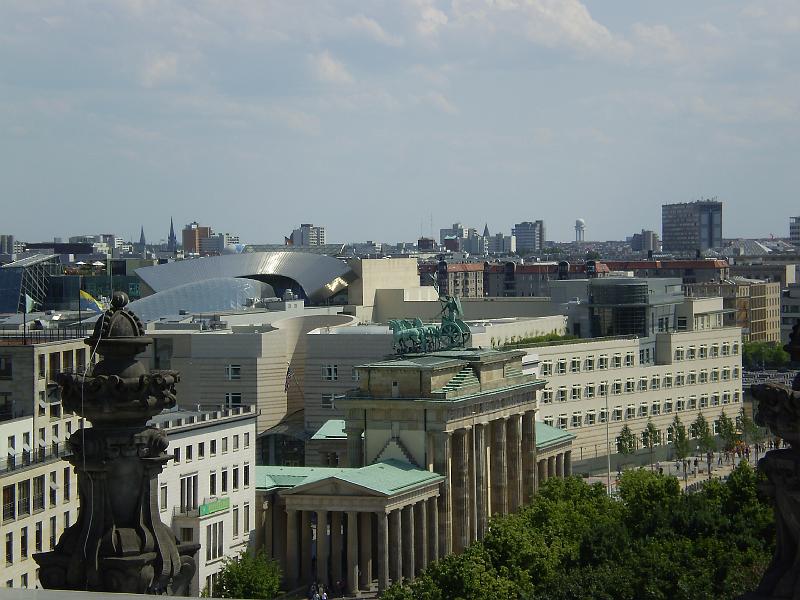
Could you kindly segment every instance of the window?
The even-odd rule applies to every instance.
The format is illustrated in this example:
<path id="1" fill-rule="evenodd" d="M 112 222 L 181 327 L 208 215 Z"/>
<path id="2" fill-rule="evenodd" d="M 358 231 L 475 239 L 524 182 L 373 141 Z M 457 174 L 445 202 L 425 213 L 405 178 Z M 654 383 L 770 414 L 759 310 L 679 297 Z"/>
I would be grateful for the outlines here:
<path id="1" fill-rule="evenodd" d="M 13 533 L 8 531 L 5 538 L 5 562 L 7 566 L 12 565 L 13 563 L 14 550 L 14 546 Z"/>
<path id="2" fill-rule="evenodd" d="M 737 390 L 737 391 L 734 392 L 733 398 L 733 402 L 738 403 L 740 400 L 740 396 L 741 392 Z"/>
<path id="3" fill-rule="evenodd" d="M 244 435 L 244 448 L 249 448 L 250 444 L 250 434 L 249 432 L 245 432 Z"/>
<path id="4" fill-rule="evenodd" d="M 20 554 L 22 559 L 28 558 L 28 527 L 23 527 L 20 532 Z"/>
<path id="5" fill-rule="evenodd" d="M 223 454 L 228 452 L 228 438 L 227 436 L 222 438 L 222 452 Z"/>
<path id="6" fill-rule="evenodd" d="M 565 386 L 561 386 L 560 388 L 559 386 L 557 398 L 559 402 L 565 402 L 567 399 L 567 389 Z"/>
<path id="7" fill-rule="evenodd" d="M 648 384 L 649 380 L 645 375 L 644 377 L 640 377 L 637 388 L 638 391 L 647 391 L 648 389 Z"/>
<path id="8" fill-rule="evenodd" d="M 543 361 L 541 364 L 541 372 L 542 376 L 551 376 L 553 373 L 553 365 L 552 361 Z"/>
<path id="9" fill-rule="evenodd" d="M 199 442 L 198 445 L 198 459 L 203 459 L 205 456 L 205 442 Z"/>
<path id="10" fill-rule="evenodd" d="M 648 407 L 647 403 L 641 403 L 639 407 L 639 416 L 642 417 L 647 417 L 648 415 L 648 411 L 649 407 Z"/>
<path id="11" fill-rule="evenodd" d="M 663 378 L 663 387 L 666 389 L 672 388 L 673 382 L 673 378 L 672 374 L 665 374 Z"/>
<path id="12" fill-rule="evenodd" d="M 660 378 L 658 374 L 653 374 L 650 381 L 650 386 L 652 390 L 656 390 L 660 389 Z"/>
<path id="13" fill-rule="evenodd" d="M 160 505 L 160 510 L 164 512 L 167 508 L 167 485 L 160 485 L 159 491 Z"/>
<path id="14" fill-rule="evenodd" d="M 180 478 L 180 508 L 182 513 L 196 509 L 198 505 L 198 475 L 196 474 L 185 476 Z"/>
<path id="15" fill-rule="evenodd" d="M 173 452 L 174 456 L 174 462 L 176 463 L 180 463 L 181 461 L 181 449 L 177 447 L 176 447 Z"/>
<path id="16" fill-rule="evenodd" d="M 692 385 L 697 383 L 697 373 L 694 371 L 690 371 L 688 374 L 687 380 L 687 384 Z"/>
<path id="17" fill-rule="evenodd" d="M 589 371 L 593 371 L 594 369 L 595 364 L 595 360 L 593 356 L 592 356 L 585 358 L 584 365 L 584 370 Z"/>
<path id="18" fill-rule="evenodd" d="M 573 385 L 571 389 L 571 394 L 570 396 L 571 400 L 580 400 L 581 396 L 581 386 L 579 385 Z"/>
<path id="19" fill-rule="evenodd" d="M 193 529 L 190 527 L 180 527 L 180 538 L 181 542 L 193 542 Z"/>
<path id="20" fill-rule="evenodd" d="M 552 427 L 554 425 L 553 418 L 552 416 L 547 416 L 543 418 L 543 420 L 544 424 Z"/>
<path id="21" fill-rule="evenodd" d="M 49 506 L 52 507 L 57 504 L 57 471 L 51 471 L 49 478 Z"/>
<path id="22" fill-rule="evenodd" d="M 239 468 L 238 466 L 234 466 L 232 470 L 232 480 L 233 490 L 236 491 L 239 489 Z"/>
<path id="23" fill-rule="evenodd" d="M 571 426 L 574 428 L 578 428 L 582 426 L 583 416 L 582 418 L 582 413 L 578 412 L 573 412 L 572 417 Z"/>
<path id="24" fill-rule="evenodd" d="M 34 511 L 44 510 L 45 506 L 45 476 L 41 475 L 33 478 L 33 507 Z"/>
<path id="25" fill-rule="evenodd" d="M 626 353 L 625 360 L 625 366 L 628 367 L 633 367 L 635 359 L 634 358 L 634 353 Z"/>
<path id="26" fill-rule="evenodd" d="M 684 411 L 686 407 L 686 402 L 684 398 L 678 398 L 676 402 L 676 410 L 679 411 Z"/>
<path id="27" fill-rule="evenodd" d="M 361 381 L 360 380 L 360 372 L 356 367 L 352 367 L 351 370 L 351 380 L 355 382 Z"/>
<path id="28" fill-rule="evenodd" d="M 249 534 L 250 530 L 250 506 L 248 502 L 243 505 L 243 531 L 245 535 Z"/>
<path id="29" fill-rule="evenodd" d="M 612 385 L 612 394 L 617 395 L 621 394 L 622 392 L 622 381 L 620 380 L 615 380 Z"/>
<path id="30" fill-rule="evenodd" d="M 579 357 L 572 357 L 570 367 L 570 372 L 573 373 L 579 373 L 581 368 L 581 361 Z"/>
<path id="31" fill-rule="evenodd" d="M 601 370 L 607 370 L 608 368 L 609 361 L 608 360 L 608 356 L 604 354 L 603 354 L 599 356 L 598 361 L 598 369 Z"/>
<path id="32" fill-rule="evenodd" d="M 585 421 L 587 426 L 590 426 L 595 425 L 596 421 L 596 414 L 594 410 L 587 411 L 587 412 Z"/>
<path id="33" fill-rule="evenodd" d="M 232 509 L 232 534 L 234 538 L 239 537 L 239 507 L 235 504 Z"/>
<path id="34" fill-rule="evenodd" d="M 40 354 L 38 357 L 38 378 L 45 378 L 46 374 L 46 368 L 45 363 L 46 359 L 44 354 Z"/>
<path id="35" fill-rule="evenodd" d="M 595 384 L 593 383 L 587 383 L 585 386 L 584 390 L 584 394 L 587 399 L 589 399 L 594 398 L 595 392 Z"/>
<path id="36" fill-rule="evenodd" d="M 713 382 L 718 382 L 720 378 L 720 374 L 719 369 L 716 368 L 711 370 L 710 375 L 710 381 Z"/>
<path id="37" fill-rule="evenodd" d="M 322 367 L 322 379 L 328 381 L 334 381 L 338 380 L 338 364 L 324 364 Z"/>
<path id="38" fill-rule="evenodd" d="M 725 367 L 722 371 L 722 380 L 725 381 L 730 380 L 731 375 L 731 371 L 729 367 Z"/>
<path id="39" fill-rule="evenodd" d="M 230 364 L 225 367 L 225 374 L 227 380 L 237 380 L 241 379 L 241 366 L 237 364 Z"/>
<path id="40" fill-rule="evenodd" d="M 0 356 L 0 379 L 12 379 L 12 356 Z"/>
<path id="41" fill-rule="evenodd" d="M 50 519 L 50 528 L 49 545 L 49 549 L 53 550 L 56 544 L 57 532 L 57 526 L 56 517 L 52 516 Z"/>
<path id="42" fill-rule="evenodd" d="M 713 358 L 717 358 L 719 355 L 719 345 L 717 344 L 712 344 L 710 348 L 710 357 Z"/>
<path id="43" fill-rule="evenodd" d="M 43 545 L 42 547 L 43 541 L 43 525 L 41 521 L 35 523 L 35 550 L 38 552 L 42 551 Z"/>
<path id="44" fill-rule="evenodd" d="M 327 409 L 334 409 L 335 394 L 331 393 L 322 393 L 321 396 L 321 407 Z"/>
<path id="45" fill-rule="evenodd" d="M 628 378 L 626 381 L 625 388 L 625 392 L 628 393 L 632 393 L 635 391 L 635 387 L 636 381 L 632 378 Z"/>
<path id="46" fill-rule="evenodd" d="M 708 371 L 704 369 L 699 372 L 699 383 L 703 384 L 708 382 Z"/>
<path id="47" fill-rule="evenodd" d="M 690 346 L 687 351 L 686 353 L 686 357 L 688 360 L 692 360 L 696 359 L 697 352 L 695 346 Z"/>
<path id="48" fill-rule="evenodd" d="M 727 404 L 730 403 L 731 395 L 729 391 L 725 391 L 722 396 L 723 402 L 723 404 Z"/>
<path id="49" fill-rule="evenodd" d="M 651 415 L 656 416 L 660 415 L 661 413 L 661 407 L 660 402 L 656 401 L 654 401 L 651 406 Z"/>
<path id="50" fill-rule="evenodd" d="M 697 397 L 695 396 L 690 396 L 688 400 L 688 409 L 691 410 L 695 410 L 697 407 Z"/>
<path id="51" fill-rule="evenodd" d="M 565 414 L 560 414 L 558 418 L 558 422 L 557 427 L 561 429 L 567 429 L 567 415 Z"/>
<path id="52" fill-rule="evenodd" d="M 606 423 L 608 416 L 607 410 L 605 408 L 601 408 L 599 412 L 599 419 L 598 419 L 600 423 Z"/>
<path id="53" fill-rule="evenodd" d="M 612 421 L 621 421 L 623 418 L 623 410 L 621 406 L 615 406 L 612 412 Z"/>
<path id="54" fill-rule="evenodd" d="M 243 482 L 245 487 L 249 487 L 250 483 L 250 465 L 246 462 L 243 467 Z"/>
<path id="55" fill-rule="evenodd" d="M 615 354 L 613 357 L 612 368 L 621 368 L 622 364 L 622 358 L 621 354 Z"/>
<path id="56" fill-rule="evenodd" d="M 684 360 L 684 348 L 682 347 L 676 347 L 674 353 L 674 360 L 676 361 L 680 361 Z"/>
<path id="57" fill-rule="evenodd" d="M 185 451 L 186 461 L 192 461 L 193 459 L 193 445 L 189 445 L 185 447 Z"/>
<path id="58" fill-rule="evenodd" d="M 740 371 L 739 367 L 734 367 L 733 370 L 733 377 L 734 379 L 738 379 L 740 376 Z"/>
<path id="59" fill-rule="evenodd" d="M 239 450 L 239 442 L 240 438 L 238 434 L 237 434 L 233 436 L 233 450 L 235 451 Z"/>
<path id="60" fill-rule="evenodd" d="M 729 356 L 730 354 L 730 343 L 726 342 L 722 344 L 722 356 Z"/>
<path id="61" fill-rule="evenodd" d="M 635 405 L 629 404 L 631 405 L 627 405 L 626 412 L 626 419 L 634 419 L 636 415 L 636 409 Z"/>
<path id="62" fill-rule="evenodd" d="M 601 382 L 599 385 L 598 392 L 600 396 L 607 396 L 608 394 L 608 383 L 606 382 Z"/>
<path id="63" fill-rule="evenodd" d="M 736 342 L 734 342 L 732 346 L 732 354 L 734 355 L 738 355 L 739 353 L 739 344 Z"/>
<path id="64" fill-rule="evenodd" d="M 242 404 L 242 394 L 239 392 L 225 392 L 225 407 L 230 408 L 240 407 Z"/>
<path id="65" fill-rule="evenodd" d="M 223 536 L 224 534 L 222 521 L 206 525 L 206 560 L 208 561 L 219 558 L 223 556 Z"/>
<path id="66" fill-rule="evenodd" d="M 227 493 L 228 491 L 228 473 L 227 469 L 223 469 L 221 472 L 221 492 L 223 493 Z"/>
<path id="67" fill-rule="evenodd" d="M 216 489 L 216 483 L 217 481 L 216 472 L 211 472 L 209 476 L 209 492 L 211 496 L 215 496 L 217 492 Z"/>
<path id="68" fill-rule="evenodd" d="M 720 395 L 718 392 L 714 392 L 711 396 L 711 405 L 714 406 L 719 406 L 720 402 Z"/>
<path id="69" fill-rule="evenodd" d="M 70 501 L 71 497 L 71 468 L 66 466 L 63 470 L 63 500 L 66 502 Z"/>
<path id="70" fill-rule="evenodd" d="M 701 345 L 699 348 L 699 358 L 702 359 L 706 359 L 708 356 L 708 349 L 707 345 Z"/>
<path id="71" fill-rule="evenodd" d="M 19 481 L 17 485 L 17 516 L 29 515 L 31 511 L 31 506 L 30 502 L 31 498 L 30 489 L 31 484 L 30 480 Z M 12 493 L 11 503 L 13 504 L 13 484 L 10 488 Z"/>
<path id="72" fill-rule="evenodd" d="M 567 362 L 565 358 L 563 358 L 558 360 L 557 365 L 557 374 L 561 375 L 566 374 L 566 368 Z"/>
<path id="73" fill-rule="evenodd" d="M 685 383 L 685 376 L 683 372 L 678 372 L 675 377 L 675 385 L 676 387 L 680 387 L 684 385 Z"/>
<path id="74" fill-rule="evenodd" d="M 552 403 L 553 399 L 553 393 L 552 389 L 544 389 L 542 393 L 542 401 L 544 404 L 548 404 Z"/>
<path id="75" fill-rule="evenodd" d="M 709 396 L 706 394 L 702 394 L 700 397 L 700 408 L 707 408 L 708 406 L 709 400 Z"/>
<path id="76" fill-rule="evenodd" d="M 209 443 L 210 443 L 210 452 L 211 456 L 215 456 L 217 452 L 217 443 L 216 439 L 212 439 Z"/>
<path id="77" fill-rule="evenodd" d="M 671 413 L 673 408 L 673 403 L 672 399 L 665 399 L 663 405 L 663 411 L 666 415 L 667 414 Z"/>

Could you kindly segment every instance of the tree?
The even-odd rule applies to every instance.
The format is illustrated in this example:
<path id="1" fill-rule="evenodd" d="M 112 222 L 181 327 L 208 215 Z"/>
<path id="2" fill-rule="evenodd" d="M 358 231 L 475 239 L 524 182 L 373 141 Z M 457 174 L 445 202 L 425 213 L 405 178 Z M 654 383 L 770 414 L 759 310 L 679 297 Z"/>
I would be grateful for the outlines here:
<path id="1" fill-rule="evenodd" d="M 748 416 L 746 414 L 743 406 L 738 417 L 743 438 L 745 444 L 754 444 L 756 449 L 755 452 L 755 461 L 758 462 L 758 447 L 766 440 L 766 434 L 764 429 L 760 427 Z"/>
<path id="2" fill-rule="evenodd" d="M 685 485 L 687 482 L 687 468 L 686 459 L 690 453 L 690 443 L 687 434 L 686 429 L 678 415 L 676 414 L 670 427 L 672 432 L 673 444 L 676 458 L 682 461 Z"/>
<path id="3" fill-rule="evenodd" d="M 642 438 L 644 445 L 648 448 L 650 455 L 650 460 L 651 470 L 653 470 L 653 450 L 655 445 L 659 440 L 659 432 L 653 422 L 649 419 L 647 424 L 642 433 Z"/>
<path id="4" fill-rule="evenodd" d="M 622 429 L 617 439 L 617 453 L 624 455 L 632 455 L 635 451 L 635 446 L 636 440 L 633 433 L 627 424 L 625 424 Z M 618 470 L 620 469 L 619 462 L 618 464 Z"/>
<path id="5" fill-rule="evenodd" d="M 276 596 L 280 589 L 281 572 L 277 562 L 267 559 L 263 551 L 254 556 L 244 551 L 235 557 L 226 557 L 218 574 L 217 583 L 213 591 L 215 597 L 224 598 L 255 599 L 270 599 Z"/>
<path id="6" fill-rule="evenodd" d="M 708 478 L 711 479 L 711 475 L 713 451 L 715 450 L 716 446 L 713 435 L 710 429 L 708 422 L 702 414 L 703 413 L 699 413 L 692 425 L 701 452 L 706 454 L 708 469 Z"/>
<path id="7" fill-rule="evenodd" d="M 785 367 L 789 362 L 789 355 L 783 349 L 781 345 L 769 342 L 745 342 L 742 346 L 742 360 L 743 366 L 747 369 L 755 369 L 766 368 L 777 369 Z"/>
<path id="8" fill-rule="evenodd" d="M 739 437 L 736 427 L 732 419 L 729 418 L 723 410 L 719 417 L 718 426 L 719 435 L 723 442 L 723 447 L 726 452 L 730 452 L 734 450 Z"/>

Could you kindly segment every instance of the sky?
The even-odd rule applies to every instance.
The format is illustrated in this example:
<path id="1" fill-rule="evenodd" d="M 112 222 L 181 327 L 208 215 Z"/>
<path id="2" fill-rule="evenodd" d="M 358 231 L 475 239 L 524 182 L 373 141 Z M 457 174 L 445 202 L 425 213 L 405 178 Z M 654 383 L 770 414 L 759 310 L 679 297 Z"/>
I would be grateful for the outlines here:
<path id="1" fill-rule="evenodd" d="M 455 222 L 508 234 L 516 221 L 544 219 L 549 240 L 571 241 L 576 217 L 586 220 L 586 240 L 622 239 L 644 228 L 660 231 L 661 204 L 716 197 L 723 201 L 724 237 L 788 236 L 788 217 L 800 214 L 800 2 L 783 0 L 676 2 L 545 0 L 184 0 L 6 0 L 0 4 L 0 231 L 27 241 L 108 232 L 138 240 L 140 225 L 151 244 L 166 238 L 171 216 L 178 230 L 193 220 L 254 243 L 279 242 L 303 221 L 326 226 L 328 241 L 411 241 Z"/>

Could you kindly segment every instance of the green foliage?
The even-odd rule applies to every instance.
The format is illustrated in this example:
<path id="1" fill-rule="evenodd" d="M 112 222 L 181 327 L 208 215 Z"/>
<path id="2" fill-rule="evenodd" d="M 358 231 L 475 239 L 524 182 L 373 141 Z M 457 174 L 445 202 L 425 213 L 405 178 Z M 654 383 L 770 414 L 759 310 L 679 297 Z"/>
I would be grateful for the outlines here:
<path id="1" fill-rule="evenodd" d="M 462 555 L 452 555 L 430 565 L 411 585 L 391 587 L 382 597 L 391 600 L 492 600 L 496 599 L 577 600 L 698 600 L 731 600 L 755 588 L 770 559 L 775 537 L 771 508 L 757 499 L 755 471 L 743 462 L 724 483 L 711 482 L 702 491 L 689 495 L 682 493 L 676 479 L 642 470 L 627 470 L 621 478 L 619 499 L 609 499 L 602 484 L 588 485 L 579 478 L 548 479 L 532 503 L 513 515 L 493 519 L 486 539 L 469 547 Z"/>
<path id="2" fill-rule="evenodd" d="M 625 424 L 620 432 L 620 434 L 617 439 L 617 452 L 624 455 L 630 455 L 634 453 L 636 440 L 633 433 L 627 424 Z"/>
<path id="3" fill-rule="evenodd" d="M 276 596 L 280 589 L 281 573 L 279 566 L 275 561 L 269 560 L 262 551 L 253 556 L 244 551 L 236 557 L 226 557 L 218 576 L 217 584 L 214 590 L 214 596 L 222 598 L 257 599 L 270 599 Z"/>
<path id="4" fill-rule="evenodd" d="M 708 422 L 702 414 L 698 412 L 698 416 L 692 424 L 692 430 L 696 438 L 701 451 L 705 453 L 708 452 L 713 452 L 716 448 L 716 444 Z"/>
<path id="5" fill-rule="evenodd" d="M 763 443 L 766 438 L 766 433 L 764 429 L 760 427 L 745 413 L 744 408 L 742 408 L 738 419 L 739 423 L 739 428 L 742 433 L 744 442 L 749 444 L 752 443 L 759 444 Z"/>
<path id="6" fill-rule="evenodd" d="M 571 334 L 560 334 L 553 332 L 544 335 L 536 336 L 512 336 L 511 339 L 505 338 L 502 345 L 505 347 L 515 347 L 528 346 L 538 344 L 543 344 L 555 342 L 561 342 L 579 339 L 579 337 Z"/>
<path id="7" fill-rule="evenodd" d="M 784 351 L 781 345 L 771 342 L 745 342 L 742 346 L 742 359 L 743 367 L 747 369 L 765 368 L 772 369 L 777 369 L 785 367 L 789 362 L 790 358 L 787 352 Z"/>
<path id="8" fill-rule="evenodd" d="M 676 414 L 670 427 L 672 432 L 674 449 L 676 458 L 680 460 L 686 459 L 689 455 L 691 451 L 690 444 L 687 434 L 686 429 L 678 415 Z"/>
<path id="9" fill-rule="evenodd" d="M 732 451 L 735 447 L 739 439 L 739 434 L 732 419 L 729 418 L 723 410 L 719 418 L 719 425 L 718 427 L 719 435 L 723 442 L 723 449 L 727 451 Z"/>

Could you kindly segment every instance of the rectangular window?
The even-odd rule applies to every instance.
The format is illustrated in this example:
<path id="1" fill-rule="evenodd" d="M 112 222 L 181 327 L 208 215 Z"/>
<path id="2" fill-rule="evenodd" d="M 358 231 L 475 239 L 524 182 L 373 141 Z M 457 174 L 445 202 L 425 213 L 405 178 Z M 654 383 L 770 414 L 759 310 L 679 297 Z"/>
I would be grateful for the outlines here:
<path id="1" fill-rule="evenodd" d="M 65 467 L 63 470 L 63 498 L 64 502 L 70 501 L 71 497 L 71 467 Z"/>
<path id="2" fill-rule="evenodd" d="M 589 399 L 594 398 L 595 392 L 595 384 L 593 383 L 587 383 L 585 386 L 584 393 L 586 398 Z"/>
<path id="3" fill-rule="evenodd" d="M 181 461 L 181 448 L 177 447 L 176 447 L 173 452 L 174 458 L 174 462 L 176 463 L 180 463 Z"/>
<path id="4" fill-rule="evenodd" d="M 608 361 L 608 356 L 604 354 L 601 354 L 598 359 L 598 369 L 601 370 L 607 370 L 609 362 Z"/>
<path id="5" fill-rule="evenodd" d="M 70 525 L 70 513 L 69 511 L 65 511 L 63 516 L 64 518 L 64 529 L 68 528 Z"/>
<path id="6" fill-rule="evenodd" d="M 228 473 L 227 469 L 223 469 L 221 472 L 221 492 L 223 493 L 227 493 L 228 491 Z"/>
<path id="7" fill-rule="evenodd" d="M 729 356 L 730 354 L 730 343 L 726 342 L 722 344 L 722 356 Z"/>
<path id="8" fill-rule="evenodd" d="M 0 356 L 0 379 L 12 379 L 12 357 L 7 355 L 5 356 Z"/>
<path id="9" fill-rule="evenodd" d="M 687 378 L 687 384 L 692 385 L 696 384 L 697 382 L 697 375 L 695 371 L 690 371 Z"/>
<path id="10" fill-rule="evenodd" d="M 733 377 L 734 379 L 738 379 L 740 376 L 740 370 L 738 367 L 734 367 L 733 370 Z"/>
<path id="11" fill-rule="evenodd" d="M 356 367 L 352 367 L 351 370 L 351 381 L 356 382 L 360 381 L 360 372 Z"/>
<path id="12" fill-rule="evenodd" d="M 639 415 L 640 417 L 644 417 L 648 416 L 648 405 L 645 403 L 641 403 L 639 407 Z"/>
<path id="13" fill-rule="evenodd" d="M 185 448 L 185 454 L 187 463 L 188 461 L 193 461 L 193 446 L 188 444 Z"/>
<path id="14" fill-rule="evenodd" d="M 30 480 L 24 480 L 17 483 L 17 515 L 21 516 L 30 514 L 31 510 L 31 484 Z M 10 488 L 13 494 L 13 484 Z M 11 501 L 13 505 L 13 497 Z"/>
<path id="15" fill-rule="evenodd" d="M 217 492 L 216 489 L 216 480 L 217 482 L 216 472 L 211 472 L 209 476 L 209 492 L 211 496 L 215 496 Z"/>
<path id="16" fill-rule="evenodd" d="M 633 393 L 635 390 L 635 380 L 631 378 L 630 378 L 626 380 L 625 388 L 625 392 L 628 393 Z"/>
<path id="17" fill-rule="evenodd" d="M 244 448 L 249 448 L 250 444 L 250 433 L 245 431 L 244 436 Z"/>
<path id="18" fill-rule="evenodd" d="M 621 368 L 622 364 L 622 358 L 621 354 L 615 354 L 613 357 L 612 368 Z"/>
<path id="19" fill-rule="evenodd" d="M 28 558 L 28 527 L 23 527 L 20 532 L 20 554 L 22 559 Z"/>
<path id="20" fill-rule="evenodd" d="M 235 451 L 239 450 L 239 441 L 240 439 L 238 434 L 237 434 L 233 436 L 233 450 Z"/>
<path id="21" fill-rule="evenodd" d="M 718 392 L 714 392 L 711 396 L 711 405 L 714 406 L 719 406 L 720 402 L 720 395 Z"/>
<path id="22" fill-rule="evenodd" d="M 740 400 L 740 396 L 741 392 L 737 390 L 737 391 L 734 392 L 733 398 L 733 402 L 739 402 Z"/>
<path id="23" fill-rule="evenodd" d="M 695 396 L 690 396 L 688 400 L 688 409 L 691 410 L 695 410 L 697 407 L 697 397 Z"/>
<path id="24" fill-rule="evenodd" d="M 708 349 L 707 345 L 701 345 L 699 348 L 699 358 L 702 359 L 706 359 L 708 356 Z"/>
<path id="25" fill-rule="evenodd" d="M 250 506 L 248 502 L 243 505 L 243 531 L 245 535 L 249 534 L 250 530 Z"/>
<path id="26" fill-rule="evenodd" d="M 324 364 L 322 367 L 322 379 L 328 381 L 334 381 L 338 380 L 338 364 Z"/>
<path id="27" fill-rule="evenodd" d="M 590 372 L 594 370 L 595 362 L 594 356 L 590 356 L 585 359 L 584 364 L 584 368 L 585 370 Z"/>
<path id="28" fill-rule="evenodd" d="M 581 413 L 579 412 L 574 412 L 572 415 L 572 419 L 571 426 L 574 428 L 580 428 L 582 425 L 583 418 Z"/>
<path id="29" fill-rule="evenodd" d="M 626 409 L 626 419 L 634 419 L 636 416 L 636 410 L 635 405 L 628 405 Z"/>
<path id="30" fill-rule="evenodd" d="M 182 513 L 196 509 L 198 505 L 198 475 L 196 474 L 185 476 L 180 478 L 180 507 Z"/>
<path id="31" fill-rule="evenodd" d="M 605 408 L 601 408 L 599 412 L 599 423 L 606 423 L 608 416 L 608 414 Z"/>
<path id="32" fill-rule="evenodd" d="M 246 463 L 245 463 L 243 467 L 243 479 L 244 487 L 249 487 L 250 483 L 250 465 Z"/>
<path id="33" fill-rule="evenodd" d="M 612 394 L 617 395 L 621 394 L 622 392 L 622 381 L 620 380 L 616 380 L 613 382 L 612 389 Z"/>
<path id="34" fill-rule="evenodd" d="M 558 422 L 557 427 L 561 429 L 567 429 L 567 415 L 565 414 L 560 414 L 558 418 Z"/>
<path id="35" fill-rule="evenodd" d="M 225 367 L 225 374 L 227 380 L 237 380 L 241 379 L 241 366 L 237 364 L 230 364 Z"/>
<path id="36" fill-rule="evenodd" d="M 198 445 L 198 459 L 203 459 L 205 456 L 205 442 L 199 442 Z"/>
<path id="37" fill-rule="evenodd" d="M 699 383 L 703 384 L 708 382 L 708 371 L 704 369 L 699 372 Z"/>
<path id="38" fill-rule="evenodd" d="M 33 510 L 37 511 L 45 509 L 45 476 L 41 475 L 33 478 Z"/>
<path id="39" fill-rule="evenodd" d="M 674 360 L 676 361 L 680 361 L 684 360 L 684 348 L 682 347 L 676 347 L 674 353 Z"/>
<path id="40" fill-rule="evenodd" d="M 544 404 L 548 404 L 552 403 L 553 399 L 553 393 L 552 389 L 544 389 L 542 392 L 542 401 Z"/>
<path id="41" fill-rule="evenodd" d="M 687 360 L 694 360 L 696 357 L 696 349 L 694 346 L 690 346 L 686 352 L 686 356 Z"/>
<path id="42" fill-rule="evenodd" d="M 544 361 L 541 365 L 541 372 L 542 376 L 551 376 L 553 372 L 553 365 L 552 361 Z"/>
<path id="43" fill-rule="evenodd" d="M 7 532 L 5 538 L 5 563 L 7 567 L 13 564 L 14 551 L 14 547 L 13 532 Z"/>
<path id="44" fill-rule="evenodd" d="M 730 380 L 731 375 L 731 371 L 729 367 L 725 367 L 722 371 L 722 380 L 725 381 Z"/>
<path id="45" fill-rule="evenodd" d="M 654 401 L 651 406 L 651 415 L 656 416 L 660 415 L 661 413 L 661 407 L 660 402 L 656 401 Z"/>
<path id="46" fill-rule="evenodd" d="M 553 418 L 552 416 L 545 416 L 543 419 L 543 423 L 548 426 L 552 427 L 554 425 Z"/>
<path id="47" fill-rule="evenodd" d="M 666 389 L 672 388 L 673 382 L 673 378 L 672 374 L 668 374 L 670 373 L 664 375 L 663 380 L 663 387 Z"/>
<path id="48" fill-rule="evenodd" d="M 671 413 L 673 408 L 673 403 L 672 399 L 665 399 L 663 405 L 663 412 L 666 414 Z"/>
<path id="49" fill-rule="evenodd" d="M 49 549 L 53 550 L 56 544 L 57 534 L 57 526 L 56 517 L 52 516 L 50 519 L 50 528 Z"/>
<path id="50" fill-rule="evenodd" d="M 224 534 L 222 521 L 206 525 L 206 560 L 208 561 L 223 557 L 223 536 Z"/>
<path id="51" fill-rule="evenodd" d="M 633 367 L 634 365 L 635 356 L 634 353 L 626 353 L 625 360 L 625 366 L 628 367 Z"/>
<path id="52" fill-rule="evenodd" d="M 719 355 L 719 345 L 717 344 L 712 344 L 710 348 L 710 350 L 709 354 L 711 358 L 717 358 Z"/>
<path id="53" fill-rule="evenodd" d="M 684 385 L 685 383 L 685 376 L 683 372 L 680 372 L 676 374 L 675 379 L 675 385 L 676 387 L 680 387 Z"/>
<path id="54" fill-rule="evenodd" d="M 676 410 L 679 411 L 684 411 L 686 407 L 686 402 L 684 398 L 678 398 L 676 402 Z"/>
<path id="55" fill-rule="evenodd" d="M 232 511 L 232 534 L 234 538 L 239 537 L 239 510 L 238 506 L 234 505 Z"/>
<path id="56" fill-rule="evenodd" d="M 234 466 L 232 470 L 232 480 L 233 490 L 236 491 L 239 489 L 239 468 L 238 466 Z"/>
<path id="57" fill-rule="evenodd" d="M 595 425 L 596 421 L 596 415 L 595 411 L 591 410 L 587 411 L 586 418 L 586 425 L 589 426 Z"/>
<path id="58" fill-rule="evenodd" d="M 615 406 L 612 412 L 612 421 L 621 421 L 623 418 L 623 410 L 621 406 Z"/>
<path id="59" fill-rule="evenodd" d="M 159 491 L 160 505 L 160 510 L 163 511 L 167 509 L 167 485 L 160 485 Z"/>
<path id="60" fill-rule="evenodd" d="M 658 374 L 653 374 L 650 381 L 650 386 L 652 390 L 656 390 L 660 389 L 660 378 Z"/>
<path id="61" fill-rule="evenodd" d="M 599 395 L 604 397 L 608 395 L 608 383 L 606 382 L 602 382 L 599 384 L 598 391 Z"/>
<path id="62" fill-rule="evenodd" d="M 217 453 L 217 443 L 216 439 L 213 439 L 209 441 L 210 447 L 210 452 L 211 456 L 215 456 Z"/>
<path id="63" fill-rule="evenodd" d="M 571 389 L 571 400 L 580 400 L 581 396 L 581 387 L 578 385 L 573 385 Z"/>
<path id="64" fill-rule="evenodd" d="M 334 406 L 335 398 L 335 394 L 331 393 L 322 393 L 321 396 L 321 407 L 325 409 L 334 409 L 335 405 Z"/>
<path id="65" fill-rule="evenodd" d="M 647 377 L 640 377 L 637 388 L 638 391 L 647 391 L 648 389 L 648 383 L 649 381 Z"/>
<path id="66" fill-rule="evenodd" d="M 581 361 L 579 357 L 572 357 L 570 365 L 570 372 L 573 373 L 579 373 L 580 371 L 581 365 Z"/>
<path id="67" fill-rule="evenodd" d="M 725 391 L 722 396 L 723 402 L 723 404 L 727 404 L 730 403 L 731 395 L 729 391 Z"/>
<path id="68" fill-rule="evenodd" d="M 51 471 L 49 478 L 49 506 L 52 507 L 57 504 L 57 491 L 58 487 L 57 482 L 57 471 Z"/>
<path id="69" fill-rule="evenodd" d="M 561 402 L 565 402 L 567 399 L 567 389 L 564 385 L 558 389 L 557 401 Z"/>
<path id="70" fill-rule="evenodd" d="M 558 360 L 557 365 L 557 374 L 561 375 L 566 374 L 567 370 L 567 360 L 564 358 Z"/>
<path id="71" fill-rule="evenodd" d="M 180 527 L 180 540 L 183 542 L 193 542 L 193 528 L 189 527 Z"/>
<path id="72" fill-rule="evenodd" d="M 223 454 L 228 452 L 228 438 L 227 436 L 222 438 L 222 452 Z"/>
<path id="73" fill-rule="evenodd" d="M 35 549 L 37 552 L 41 552 L 43 548 L 43 523 L 40 521 L 35 523 Z"/>
<path id="74" fill-rule="evenodd" d="M 242 394 L 239 392 L 225 392 L 225 405 L 228 409 L 242 406 Z"/>

